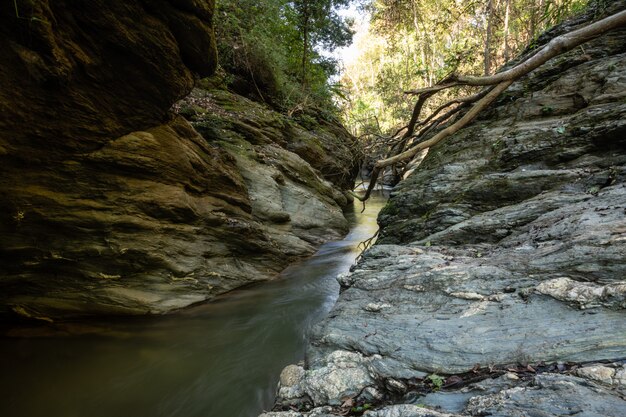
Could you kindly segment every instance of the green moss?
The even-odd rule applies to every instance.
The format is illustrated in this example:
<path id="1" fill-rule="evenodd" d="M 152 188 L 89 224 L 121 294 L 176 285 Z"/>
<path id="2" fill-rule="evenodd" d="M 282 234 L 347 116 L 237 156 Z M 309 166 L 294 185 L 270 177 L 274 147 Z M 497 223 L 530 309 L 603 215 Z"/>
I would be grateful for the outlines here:
<path id="1" fill-rule="evenodd" d="M 388 201 L 385 206 L 384 206 L 380 212 L 381 217 L 382 216 L 394 216 L 400 213 L 399 212 L 399 211 L 397 206 L 396 206 L 394 201 L 390 200 L 388 200 Z"/>
<path id="2" fill-rule="evenodd" d="M 295 119 L 298 123 L 306 129 L 309 130 L 315 130 L 319 129 L 319 124 L 315 118 L 310 116 L 306 114 L 299 114 Z"/>
<path id="3" fill-rule="evenodd" d="M 504 149 L 505 145 L 503 138 L 499 137 L 496 141 L 492 143 L 491 148 L 494 153 L 497 153 L 503 149 Z"/>

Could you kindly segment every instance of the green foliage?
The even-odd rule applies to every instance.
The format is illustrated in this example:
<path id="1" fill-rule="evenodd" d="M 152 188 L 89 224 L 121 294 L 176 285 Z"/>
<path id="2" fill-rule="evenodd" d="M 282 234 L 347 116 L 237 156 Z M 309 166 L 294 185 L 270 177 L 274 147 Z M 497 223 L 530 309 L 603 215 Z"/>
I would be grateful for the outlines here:
<path id="1" fill-rule="evenodd" d="M 594 195 L 597 195 L 599 193 L 600 189 L 600 187 L 596 185 L 595 186 L 591 186 L 591 187 L 587 189 L 587 193 Z"/>
<path id="2" fill-rule="evenodd" d="M 231 75 L 228 86 L 238 93 L 257 100 L 265 102 L 290 115 L 300 113 L 312 108 L 322 108 L 333 111 L 333 87 L 329 83 L 329 78 L 337 73 L 337 62 L 323 56 L 318 52 L 321 47 L 330 50 L 348 44 L 353 36 L 348 23 L 337 15 L 336 7 L 348 5 L 349 0 L 303 0 L 297 1 L 275 0 L 224 0 L 218 3 L 216 13 L 216 33 L 221 66 Z"/>
<path id="3" fill-rule="evenodd" d="M 372 405 L 368 403 L 367 403 L 360 406 L 358 406 L 352 407 L 351 412 L 356 413 L 361 413 L 366 411 L 371 408 L 372 408 Z"/>
<path id="4" fill-rule="evenodd" d="M 365 0 L 365 9 L 370 13 L 371 21 L 367 33 L 357 35 L 356 42 L 361 51 L 357 60 L 348 66 L 344 82 L 350 91 L 344 107 L 344 121 L 356 136 L 366 133 L 389 134 L 408 122 L 415 98 L 404 95 L 403 91 L 430 86 L 451 72 L 466 74 L 482 75 L 487 69 L 490 73 L 537 40 L 538 35 L 548 28 L 585 8 L 590 0 L 484 0 L 470 1 L 448 0 Z M 468 90 L 451 90 L 439 94 L 431 99 L 424 110 L 426 114 L 454 96 L 465 95 Z M 600 6 L 606 0 L 591 0 Z"/>
<path id="5" fill-rule="evenodd" d="M 545 2 L 543 12 L 541 19 L 542 22 L 549 22 L 553 24 L 559 22 L 572 15 L 583 11 L 588 4 L 588 0 L 562 0 L 560 1 L 549 1 Z"/>
<path id="6" fill-rule="evenodd" d="M 440 390 L 443 385 L 445 381 L 443 377 L 433 373 L 434 374 L 429 375 L 427 378 L 430 382 L 435 390 Z"/>

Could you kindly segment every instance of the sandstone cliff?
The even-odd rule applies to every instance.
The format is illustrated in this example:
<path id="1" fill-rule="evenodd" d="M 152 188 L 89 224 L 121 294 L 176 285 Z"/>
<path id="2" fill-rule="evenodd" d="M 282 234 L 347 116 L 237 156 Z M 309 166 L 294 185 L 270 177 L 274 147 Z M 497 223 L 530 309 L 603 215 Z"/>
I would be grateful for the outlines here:
<path id="1" fill-rule="evenodd" d="M 313 251 L 317 244 L 345 233 L 347 225 L 340 209 L 349 202 L 341 191 L 349 187 L 353 177 L 351 136 L 335 123 L 316 119 L 308 129 L 257 104 L 220 90 L 196 90 L 203 98 L 187 116 L 195 120 L 196 131 L 188 121 L 171 111 L 172 104 L 190 93 L 198 78 L 212 74 L 217 64 L 212 26 L 213 2 L 188 0 L 128 1 L 29 1 L 5 2 L 0 8 L 0 239 L 0 313 L 12 312 L 37 319 L 95 314 L 129 314 L 162 313 L 207 299 L 249 282 L 271 279 L 290 262 Z M 176 108 L 190 110 L 184 103 Z"/>
<path id="2" fill-rule="evenodd" d="M 305 367 L 292 365 L 282 372 L 277 408 L 291 407 L 302 411 L 267 413 L 263 416 L 297 416 L 359 415 L 383 417 L 447 416 L 622 416 L 626 414 L 626 98 L 626 29 L 608 34 L 546 64 L 517 82 L 477 121 L 432 149 L 417 170 L 394 189 L 390 200 L 379 216 L 381 237 L 349 274 L 338 277 L 343 289 L 338 302 L 327 318 L 313 329 Z M 601 13 L 596 9 L 585 17 L 554 29 L 540 39 L 540 43 Z M 623 1 L 611 3 L 611 12 L 626 7 Z"/>

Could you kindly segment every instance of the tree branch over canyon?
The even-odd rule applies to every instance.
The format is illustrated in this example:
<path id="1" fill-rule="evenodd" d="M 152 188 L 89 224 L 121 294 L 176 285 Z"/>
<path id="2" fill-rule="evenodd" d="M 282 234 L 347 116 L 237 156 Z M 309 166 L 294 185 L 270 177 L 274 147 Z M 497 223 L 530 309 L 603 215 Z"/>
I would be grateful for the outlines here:
<path id="1" fill-rule="evenodd" d="M 419 152 L 440 142 L 458 131 L 474 120 L 479 113 L 487 107 L 514 82 L 551 59 L 604 34 L 612 30 L 626 26 L 626 11 L 621 11 L 589 25 L 556 37 L 533 55 L 508 70 L 489 76 L 466 76 L 453 73 L 430 87 L 404 92 L 418 97 L 409 123 L 404 133 L 392 146 L 387 158 L 379 160 L 374 164 L 368 189 L 363 196 L 353 195 L 359 200 L 366 201 L 370 196 L 377 183 L 380 173 L 386 168 L 411 159 Z M 481 92 L 467 97 L 454 99 L 438 108 L 421 122 L 418 121 L 423 107 L 427 100 L 439 91 L 460 86 L 487 86 Z M 429 139 L 424 141 L 425 136 L 443 123 L 449 125 Z M 471 109 L 456 121 L 459 112 L 471 105 Z M 440 112 L 456 104 L 457 106 L 437 118 Z M 420 131 L 415 135 L 416 127 L 421 127 Z M 409 143 L 409 149 L 404 150 Z"/>

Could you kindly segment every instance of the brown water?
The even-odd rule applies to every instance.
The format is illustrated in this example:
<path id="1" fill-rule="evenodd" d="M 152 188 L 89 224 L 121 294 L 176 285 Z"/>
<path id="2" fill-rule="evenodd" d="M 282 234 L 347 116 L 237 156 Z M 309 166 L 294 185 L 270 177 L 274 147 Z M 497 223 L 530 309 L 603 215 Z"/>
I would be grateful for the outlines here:
<path id="1" fill-rule="evenodd" d="M 386 199 L 379 193 L 369 201 L 365 213 L 359 213 L 361 205 L 357 204 L 353 213 L 347 215 L 352 224 L 351 231 L 345 239 L 323 245 L 313 257 L 287 269 L 279 280 L 248 287 L 228 294 L 215 301 L 168 316 L 71 325 L 66 329 L 71 335 L 49 335 L 45 337 L 0 338 L 0 417 L 254 417 L 272 405 L 279 374 L 285 365 L 303 360 L 305 332 L 331 309 L 338 295 L 337 274 L 347 271 L 358 254 L 357 245 L 374 234 L 377 228 L 376 217 Z"/>

